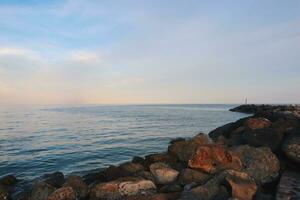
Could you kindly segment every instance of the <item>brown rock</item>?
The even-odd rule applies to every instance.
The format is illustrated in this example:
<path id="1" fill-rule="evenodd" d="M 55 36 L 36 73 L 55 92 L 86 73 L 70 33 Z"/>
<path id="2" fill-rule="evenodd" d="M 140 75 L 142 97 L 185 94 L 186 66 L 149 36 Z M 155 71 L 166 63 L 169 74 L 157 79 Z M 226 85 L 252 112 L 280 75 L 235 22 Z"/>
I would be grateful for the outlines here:
<path id="1" fill-rule="evenodd" d="M 68 186 L 64 186 L 64 187 L 58 189 L 54 192 L 48 197 L 48 200 L 76 200 L 76 194 L 72 187 Z"/>
<path id="2" fill-rule="evenodd" d="M 65 182 L 63 173 L 59 172 L 55 172 L 51 174 L 48 174 L 44 175 L 44 182 L 45 182 L 57 188 L 62 187 L 62 186 Z"/>
<path id="3" fill-rule="evenodd" d="M 179 192 L 175 192 L 173 193 L 161 193 L 150 195 L 144 195 L 130 196 L 123 199 L 125 200 L 175 200 L 179 197 L 180 193 Z"/>
<path id="4" fill-rule="evenodd" d="M 199 146 L 195 154 L 193 155 L 192 159 L 190 159 L 188 163 L 189 167 L 196 169 L 199 169 L 205 172 L 213 174 L 221 170 L 226 169 L 234 169 L 238 170 L 241 169 L 241 162 L 238 157 L 235 156 L 221 146 L 219 145 L 211 144 L 209 145 L 205 145 Z"/>
<path id="5" fill-rule="evenodd" d="M 251 118 L 247 120 L 244 125 L 247 129 L 249 129 L 253 130 L 266 128 L 270 126 L 271 124 L 271 123 L 268 119 L 264 118 Z"/>
<path id="6" fill-rule="evenodd" d="M 146 163 L 149 165 L 150 165 L 157 162 L 162 162 L 167 163 L 174 162 L 170 156 L 166 153 L 154 153 L 156 154 L 152 154 L 145 156 Z"/>
<path id="7" fill-rule="evenodd" d="M 101 183 L 97 184 L 91 188 L 90 196 L 90 200 L 116 200 L 126 196 L 131 196 L 143 194 L 152 194 L 155 189 L 156 191 L 156 187 L 152 181 L 143 179 L 135 178 L 129 177 L 131 178 L 127 178 L 119 179 L 118 180 L 105 183 Z"/>
<path id="8" fill-rule="evenodd" d="M 12 186 L 16 184 L 17 182 L 17 180 L 15 176 L 11 175 L 9 175 L 2 177 L 0 180 L 0 184 L 2 184 L 8 186 Z"/>
<path id="9" fill-rule="evenodd" d="M 34 184 L 30 193 L 30 200 L 47 200 L 51 193 L 52 194 L 55 190 L 56 189 L 52 186 L 44 182 L 38 182 Z"/>
<path id="10" fill-rule="evenodd" d="M 85 199 L 87 197 L 88 193 L 88 187 L 81 177 L 79 176 L 72 175 L 67 178 L 66 183 L 65 185 L 68 186 L 72 187 L 76 194 L 77 199 Z"/>
<path id="11" fill-rule="evenodd" d="M 276 197 L 277 200 L 284 200 L 291 199 L 289 200 L 296 199 L 300 199 L 300 174 L 299 172 L 287 170 L 282 175 L 279 183 L 277 192 Z"/>
<path id="12" fill-rule="evenodd" d="M 159 192 L 163 193 L 167 193 L 180 192 L 182 191 L 182 187 L 178 184 L 176 183 L 173 183 L 166 185 L 160 188 L 159 191 Z"/>
<path id="13" fill-rule="evenodd" d="M 211 178 L 211 175 L 208 174 L 203 172 L 187 168 L 187 169 L 182 170 L 180 173 L 178 181 L 180 184 L 185 185 L 189 184 L 193 182 L 199 184 L 204 184 L 207 180 Z"/>
<path id="14" fill-rule="evenodd" d="M 271 149 L 266 147 L 258 147 L 260 148 L 251 147 L 247 145 L 241 145 L 243 146 L 239 146 L 232 150 L 232 151 L 235 155 L 239 157 L 242 162 L 243 166 L 243 171 L 245 172 L 255 179 L 258 184 L 262 184 L 270 182 L 274 180 L 278 177 L 279 173 L 280 165 L 279 161 L 276 156 L 272 153 Z"/>
<path id="15" fill-rule="evenodd" d="M 168 154 L 175 157 L 176 158 L 180 161 L 187 162 L 195 152 L 197 150 L 198 146 L 211 143 L 211 141 L 207 135 L 205 134 L 200 134 L 195 137 L 189 140 L 175 142 L 168 147 Z"/>
<path id="16" fill-rule="evenodd" d="M 230 185 L 232 193 L 232 197 L 236 199 L 243 200 L 252 200 L 257 190 L 257 187 L 255 182 L 253 178 L 252 178 L 247 174 L 243 172 L 233 171 L 235 170 L 228 170 L 229 175 L 227 175 L 226 179 L 227 181 Z"/>
<path id="17" fill-rule="evenodd" d="M 173 182 L 176 181 L 177 177 L 179 173 L 179 172 L 173 169 L 168 165 L 164 163 L 158 162 L 159 163 L 155 163 L 151 165 L 150 166 L 150 171 L 153 176 L 154 177 L 157 184 L 168 184 Z"/>
<path id="18" fill-rule="evenodd" d="M 122 164 L 117 168 L 121 171 L 121 172 L 123 176 L 130 176 L 134 174 L 135 173 L 140 172 L 144 170 L 144 168 L 141 164 L 137 163 L 127 162 Z"/>
<path id="19" fill-rule="evenodd" d="M 282 147 L 282 149 L 287 157 L 293 161 L 300 163 L 300 129 L 295 129 L 291 130 L 288 136 L 284 141 Z"/>

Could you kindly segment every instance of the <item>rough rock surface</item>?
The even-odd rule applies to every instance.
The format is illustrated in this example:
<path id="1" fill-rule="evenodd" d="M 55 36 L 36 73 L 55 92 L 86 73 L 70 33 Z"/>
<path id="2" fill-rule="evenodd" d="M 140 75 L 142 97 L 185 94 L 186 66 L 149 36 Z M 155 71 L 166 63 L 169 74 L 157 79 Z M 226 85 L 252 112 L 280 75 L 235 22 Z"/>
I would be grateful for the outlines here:
<path id="1" fill-rule="evenodd" d="M 57 188 L 62 187 L 62 186 L 65 182 L 63 173 L 59 172 L 55 172 L 51 174 L 46 174 L 44 177 L 44 182 L 45 182 Z"/>
<path id="2" fill-rule="evenodd" d="M 168 153 L 176 158 L 180 161 L 187 162 L 195 152 L 198 147 L 198 146 L 211 143 L 211 141 L 206 134 L 201 134 L 201 133 L 189 140 L 182 140 L 175 142 L 174 142 L 170 145 L 168 149 Z"/>
<path id="3" fill-rule="evenodd" d="M 246 128 L 252 130 L 267 128 L 271 125 L 271 123 L 268 119 L 264 118 L 251 118 L 247 120 L 244 125 L 245 127 Z"/>
<path id="4" fill-rule="evenodd" d="M 212 174 L 216 173 L 221 170 L 226 169 L 234 169 L 238 170 L 241 169 L 241 162 L 239 158 L 233 155 L 228 151 L 220 145 L 211 144 L 209 145 L 205 145 L 199 146 L 196 152 L 193 156 L 189 161 L 188 163 L 189 167 L 196 169 L 199 169 L 207 173 L 211 173 Z"/>
<path id="5" fill-rule="evenodd" d="M 257 183 L 262 184 L 270 182 L 277 178 L 279 174 L 280 166 L 279 160 L 277 158 L 275 154 L 274 155 L 270 149 L 271 148 L 264 147 L 254 148 L 256 147 L 251 147 L 247 145 L 241 145 L 243 146 L 239 146 L 233 150 L 234 154 L 235 154 L 241 159 L 243 166 L 243 171 L 245 172 L 255 179 Z"/>
<path id="6" fill-rule="evenodd" d="M 121 179 L 114 181 L 105 183 L 101 183 L 97 184 L 91 188 L 90 195 L 90 199 L 93 200 L 116 200 L 126 196 L 132 196 L 134 195 L 152 193 L 156 188 L 155 184 L 152 181 L 143 179 L 138 179 L 131 178 L 127 179 Z"/>
<path id="7" fill-rule="evenodd" d="M 5 186 L 0 184 L 0 200 L 7 200 L 11 197 L 10 196 L 9 192 Z"/>
<path id="8" fill-rule="evenodd" d="M 76 193 L 76 197 L 79 199 L 83 199 L 87 197 L 88 193 L 88 187 L 81 177 L 79 176 L 72 175 L 67 178 L 65 185 L 68 186 L 72 187 L 73 189 Z"/>
<path id="9" fill-rule="evenodd" d="M 282 149 L 288 158 L 298 163 L 300 163 L 300 129 L 295 129 L 290 132 L 288 137 L 284 140 L 282 147 Z"/>
<path id="10" fill-rule="evenodd" d="M 277 192 L 276 197 L 277 200 L 298 199 L 300 199 L 300 172 L 293 171 L 289 171 L 289 170 L 283 173 L 279 183 Z"/>
<path id="11" fill-rule="evenodd" d="M 48 200 L 76 200 L 76 194 L 72 187 L 68 186 L 64 186 L 66 187 L 62 187 L 58 189 L 54 192 L 48 197 Z"/>
<path id="12" fill-rule="evenodd" d="M 155 179 L 156 183 L 161 184 L 168 184 L 173 182 L 176 181 L 177 177 L 179 173 L 179 172 L 173 169 L 168 165 L 164 163 L 158 162 L 159 163 L 155 163 L 151 165 L 150 166 L 150 171 L 153 176 Z"/>
<path id="13" fill-rule="evenodd" d="M 203 184 L 209 179 L 211 178 L 211 175 L 208 174 L 200 171 L 188 168 L 183 170 L 180 173 L 178 181 L 180 184 L 185 185 L 192 183 Z"/>
<path id="14" fill-rule="evenodd" d="M 232 170 L 227 170 L 228 174 L 226 178 L 227 181 L 230 185 L 232 193 L 232 197 L 236 199 L 243 200 L 252 200 L 257 190 L 257 186 L 253 178 L 252 178 L 247 174 L 243 172 L 234 171 Z"/>
<path id="15" fill-rule="evenodd" d="M 52 194 L 55 190 L 56 189 L 52 186 L 44 182 L 38 182 L 33 185 L 30 195 L 30 200 L 47 200 L 51 193 Z"/>

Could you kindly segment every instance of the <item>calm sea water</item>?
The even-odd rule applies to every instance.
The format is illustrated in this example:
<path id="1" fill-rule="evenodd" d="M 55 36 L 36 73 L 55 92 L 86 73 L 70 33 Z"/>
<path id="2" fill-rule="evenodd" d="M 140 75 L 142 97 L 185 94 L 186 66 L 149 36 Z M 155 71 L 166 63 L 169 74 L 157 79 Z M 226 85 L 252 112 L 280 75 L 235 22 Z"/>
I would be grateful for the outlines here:
<path id="1" fill-rule="evenodd" d="M 61 171 L 65 173 L 80 171 L 87 171 L 93 169 L 105 167 L 111 164 L 117 164 L 129 160 L 134 156 L 142 156 L 151 153 L 165 151 L 170 139 L 178 137 L 191 137 L 200 132 L 207 132 L 221 125 L 238 119 L 247 115 L 227 111 L 235 105 L 123 105 L 121 106 L 60 106 L 0 107 L 0 175 L 13 174 L 22 179 L 30 179 L 54 171 Z"/>

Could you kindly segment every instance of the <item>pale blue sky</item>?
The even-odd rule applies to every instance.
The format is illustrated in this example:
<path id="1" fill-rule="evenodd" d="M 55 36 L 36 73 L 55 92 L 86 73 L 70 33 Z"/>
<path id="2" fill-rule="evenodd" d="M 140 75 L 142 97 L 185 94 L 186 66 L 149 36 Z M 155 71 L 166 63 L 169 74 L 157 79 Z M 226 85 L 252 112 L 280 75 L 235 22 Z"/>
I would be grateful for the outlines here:
<path id="1" fill-rule="evenodd" d="M 105 103 L 240 103 L 247 97 L 251 103 L 300 103 L 300 0 L 243 0 L 239 1 L 161 0 L 51 0 L 0 0 L 0 104 L 28 104 Z"/>

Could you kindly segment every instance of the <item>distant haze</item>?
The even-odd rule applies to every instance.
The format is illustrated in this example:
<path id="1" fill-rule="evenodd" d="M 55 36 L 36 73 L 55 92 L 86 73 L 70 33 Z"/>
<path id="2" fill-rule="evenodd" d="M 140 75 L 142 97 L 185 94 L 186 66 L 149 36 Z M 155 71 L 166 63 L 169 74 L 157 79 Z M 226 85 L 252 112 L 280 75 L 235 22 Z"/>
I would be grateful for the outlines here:
<path id="1" fill-rule="evenodd" d="M 1 0 L 0 5 L 0 104 L 71 104 L 100 103 L 118 104 L 145 103 L 244 103 L 246 96 L 249 103 L 300 103 L 300 0 L 283 1 L 279 0 L 220 1 L 182 0 L 10 0 Z"/>

